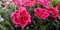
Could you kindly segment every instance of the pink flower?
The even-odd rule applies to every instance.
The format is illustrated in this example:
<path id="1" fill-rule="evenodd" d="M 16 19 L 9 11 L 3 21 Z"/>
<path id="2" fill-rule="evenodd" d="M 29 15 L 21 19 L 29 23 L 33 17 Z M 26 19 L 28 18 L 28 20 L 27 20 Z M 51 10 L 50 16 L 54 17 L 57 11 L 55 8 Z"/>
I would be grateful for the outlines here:
<path id="1" fill-rule="evenodd" d="M 40 8 L 36 8 L 35 10 L 34 8 L 34 16 L 35 16 L 40 19 L 46 19 L 49 15 L 48 11 L 44 9 Z"/>
<path id="2" fill-rule="evenodd" d="M 57 18 L 58 17 L 58 13 L 56 9 L 56 8 L 51 7 L 47 9 L 50 14 L 51 14 L 53 18 Z"/>
<path id="3" fill-rule="evenodd" d="M 11 0 L 11 2 L 12 2 L 18 7 L 16 8 L 20 8 L 22 5 L 20 1 L 22 0 Z"/>
<path id="4" fill-rule="evenodd" d="M 11 0 L 18 6 L 16 7 L 25 6 L 31 7 L 34 6 L 34 1 L 30 0 Z"/>
<path id="5" fill-rule="evenodd" d="M 10 2 L 4 2 L 0 5 L 3 7 L 7 6 L 9 3 Z"/>
<path id="6" fill-rule="evenodd" d="M 55 19 L 53 20 L 57 19 L 58 15 L 58 11 L 57 13 L 56 8 L 50 7 L 46 9 L 38 8 L 34 9 L 34 16 L 35 16 L 40 19 L 45 19 L 50 15 Z"/>
<path id="7" fill-rule="evenodd" d="M 50 0 L 35 0 L 37 3 L 42 5 L 47 8 L 48 8 L 48 4 Z"/>
<path id="8" fill-rule="evenodd" d="M 56 6 L 59 11 L 60 9 L 60 4 L 57 4 Z"/>
<path id="9" fill-rule="evenodd" d="M 25 6 L 31 7 L 35 5 L 34 3 L 35 2 L 31 0 L 27 1 L 27 0 L 22 4 Z"/>
<path id="10" fill-rule="evenodd" d="M 30 15 L 26 10 L 25 8 L 21 8 L 20 10 L 16 10 L 12 13 L 10 17 L 11 19 L 11 20 L 16 27 L 19 26 L 22 28 L 24 28 L 27 24 L 31 23 Z"/>

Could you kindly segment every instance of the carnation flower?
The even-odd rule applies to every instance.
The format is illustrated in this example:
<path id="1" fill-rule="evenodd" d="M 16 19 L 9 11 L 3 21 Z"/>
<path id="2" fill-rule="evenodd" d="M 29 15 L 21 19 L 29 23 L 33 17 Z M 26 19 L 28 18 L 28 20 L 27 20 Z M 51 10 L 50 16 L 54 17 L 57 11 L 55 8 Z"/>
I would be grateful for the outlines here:
<path id="1" fill-rule="evenodd" d="M 31 0 L 27 1 L 27 0 L 22 4 L 25 6 L 31 7 L 35 5 L 34 3 L 35 2 Z"/>
<path id="2" fill-rule="evenodd" d="M 22 5 L 20 1 L 21 0 L 11 0 L 11 2 L 12 2 L 18 7 L 16 8 L 20 8 Z"/>
<path id="3" fill-rule="evenodd" d="M 35 16 L 40 19 L 46 19 L 49 15 L 48 11 L 44 9 L 40 8 L 36 8 L 35 10 L 34 8 L 34 16 Z"/>
<path id="4" fill-rule="evenodd" d="M 16 7 L 25 6 L 31 7 L 34 6 L 34 1 L 30 0 L 11 0 L 18 6 Z"/>
<path id="5" fill-rule="evenodd" d="M 59 11 L 60 9 L 60 4 L 57 4 L 56 6 L 58 9 Z"/>
<path id="6" fill-rule="evenodd" d="M 56 9 L 56 8 L 51 7 L 47 9 L 48 11 L 52 16 L 54 18 L 58 17 L 58 13 Z"/>
<path id="7" fill-rule="evenodd" d="M 29 14 L 24 7 L 22 10 L 22 8 L 19 10 L 15 10 L 11 15 L 11 17 L 10 15 L 11 20 L 16 27 L 19 26 L 22 28 L 24 28 L 27 24 L 31 23 L 30 14 Z"/>
<path id="8" fill-rule="evenodd" d="M 48 4 L 50 0 L 35 0 L 38 4 L 42 5 L 47 8 L 48 8 Z"/>

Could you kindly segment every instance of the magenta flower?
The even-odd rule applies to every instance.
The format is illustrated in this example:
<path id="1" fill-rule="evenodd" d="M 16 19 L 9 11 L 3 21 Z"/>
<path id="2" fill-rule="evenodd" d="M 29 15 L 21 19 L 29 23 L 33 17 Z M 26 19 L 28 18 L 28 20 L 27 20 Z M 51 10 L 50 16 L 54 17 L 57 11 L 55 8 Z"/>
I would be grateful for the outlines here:
<path id="1" fill-rule="evenodd" d="M 58 15 L 58 11 L 57 13 L 56 8 L 51 7 L 47 9 L 38 8 L 34 9 L 34 16 L 35 16 L 40 19 L 45 19 L 50 15 L 55 19 L 53 20 L 57 19 Z"/>
<path id="2" fill-rule="evenodd" d="M 59 11 L 60 11 L 60 4 L 57 4 L 56 6 Z"/>
<path id="3" fill-rule="evenodd" d="M 14 3 L 15 5 L 16 3 L 17 7 L 23 6 L 27 6 L 30 7 L 34 6 L 34 1 L 30 0 L 12 0 Z"/>
<path id="4" fill-rule="evenodd" d="M 20 1 L 22 0 L 11 0 L 11 2 L 12 2 L 16 5 L 18 9 L 22 6 L 21 2 Z"/>
<path id="5" fill-rule="evenodd" d="M 47 8 L 48 8 L 48 4 L 50 0 L 35 0 L 38 4 L 42 5 Z"/>
<path id="6" fill-rule="evenodd" d="M 40 19 L 46 19 L 49 15 L 48 11 L 44 9 L 40 8 L 36 8 L 35 10 L 34 8 L 34 16 L 35 16 Z"/>
<path id="7" fill-rule="evenodd" d="M 31 7 L 35 5 L 34 3 L 35 2 L 31 0 L 27 0 L 22 4 L 25 6 Z"/>
<path id="8" fill-rule="evenodd" d="M 20 10 L 16 10 L 12 13 L 10 17 L 11 19 L 11 20 L 16 27 L 21 26 L 19 27 L 24 28 L 27 24 L 31 23 L 30 15 L 26 10 L 25 8 L 21 8 Z"/>
<path id="9" fill-rule="evenodd" d="M 58 13 L 56 9 L 56 8 L 51 7 L 47 9 L 48 11 L 52 16 L 52 17 L 56 19 L 57 16 L 58 18 Z"/>

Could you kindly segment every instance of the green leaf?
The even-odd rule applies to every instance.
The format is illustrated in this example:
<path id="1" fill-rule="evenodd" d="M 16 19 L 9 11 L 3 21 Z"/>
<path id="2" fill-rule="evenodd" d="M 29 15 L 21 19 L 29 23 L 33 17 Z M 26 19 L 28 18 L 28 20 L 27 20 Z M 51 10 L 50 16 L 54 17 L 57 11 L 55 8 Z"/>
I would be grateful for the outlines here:
<path id="1" fill-rule="evenodd" d="M 57 0 L 51 0 L 53 1 L 49 2 L 49 6 L 54 6 L 55 7 L 58 2 L 59 4 L 59 1 Z"/>
<path id="2" fill-rule="evenodd" d="M 42 29 L 40 30 L 46 30 L 46 29 L 50 24 L 50 23 L 45 26 L 40 28 Z"/>
<path id="3" fill-rule="evenodd" d="M 0 24 L 0 28 L 4 30 L 9 30 L 3 25 L 5 24 Z"/>

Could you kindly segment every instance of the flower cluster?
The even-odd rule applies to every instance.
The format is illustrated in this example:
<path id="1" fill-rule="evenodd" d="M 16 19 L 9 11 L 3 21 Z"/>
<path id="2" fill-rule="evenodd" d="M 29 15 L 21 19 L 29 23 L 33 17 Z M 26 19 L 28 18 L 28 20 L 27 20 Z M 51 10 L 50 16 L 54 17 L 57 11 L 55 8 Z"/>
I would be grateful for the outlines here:
<path id="1" fill-rule="evenodd" d="M 40 8 L 36 8 L 34 11 L 34 16 L 38 17 L 40 19 L 41 18 L 42 19 L 46 19 L 46 17 L 48 17 L 50 15 L 54 18 L 58 17 L 58 12 L 57 14 L 56 8 L 50 7 L 51 8 L 44 9 Z"/>
<path id="2" fill-rule="evenodd" d="M 27 6 L 31 7 L 34 6 L 34 1 L 30 0 L 11 0 L 17 5 L 18 9 L 20 6 Z"/>
<path id="3" fill-rule="evenodd" d="M 35 6 L 35 2 L 36 2 L 41 5 L 45 7 L 45 9 L 43 8 L 36 8 L 33 10 L 34 14 L 34 16 L 40 19 L 46 19 L 50 14 L 53 18 L 57 18 L 58 16 L 58 11 L 57 13 L 56 8 L 52 7 L 49 7 L 48 4 L 51 0 L 13 0 L 11 1 L 15 3 L 13 4 L 17 4 L 16 5 L 18 9 L 19 10 L 14 11 L 11 15 L 11 17 L 10 17 L 14 25 L 15 23 L 15 26 L 21 26 L 23 29 L 27 24 L 31 23 L 31 21 L 30 16 L 25 7 L 27 7 L 25 6 L 31 7 Z M 60 9 L 59 6 L 60 5 L 57 5 L 58 9 Z"/>

